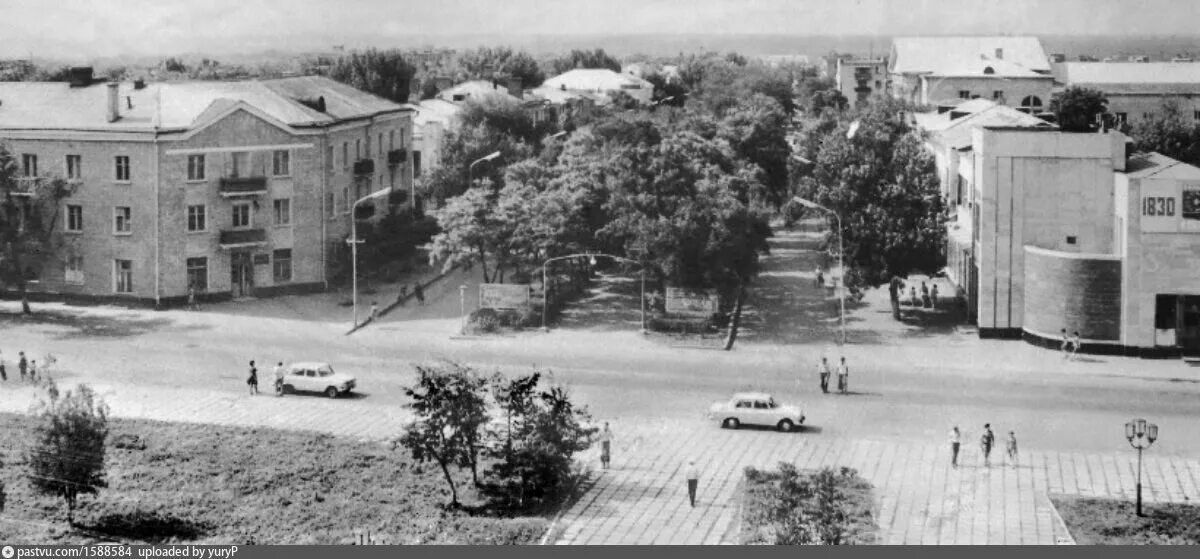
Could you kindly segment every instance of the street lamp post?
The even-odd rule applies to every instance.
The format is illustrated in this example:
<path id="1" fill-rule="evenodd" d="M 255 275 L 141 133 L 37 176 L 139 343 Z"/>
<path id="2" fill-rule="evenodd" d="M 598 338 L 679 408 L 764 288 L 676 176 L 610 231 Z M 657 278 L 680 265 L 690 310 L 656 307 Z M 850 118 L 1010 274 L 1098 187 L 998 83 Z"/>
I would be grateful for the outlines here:
<path id="1" fill-rule="evenodd" d="M 1144 516 L 1142 505 L 1142 456 L 1143 450 L 1150 447 L 1158 437 L 1158 425 L 1148 422 L 1144 419 L 1138 418 L 1125 423 L 1125 435 L 1131 446 L 1138 451 L 1138 465 L 1136 489 L 1136 514 L 1140 517 Z"/>
<path id="2" fill-rule="evenodd" d="M 597 256 L 607 257 L 615 260 L 638 265 L 640 269 L 640 283 L 641 299 L 640 303 L 641 321 L 641 331 L 643 335 L 647 334 L 645 286 L 645 264 L 634 260 L 604 253 L 579 253 L 547 259 L 543 264 L 543 306 L 542 327 L 543 331 L 548 332 L 547 315 L 549 290 L 547 280 L 547 272 L 549 263 L 558 260 L 581 257 L 589 257 L 591 266 L 595 266 Z"/>
<path id="3" fill-rule="evenodd" d="M 357 247 L 362 241 L 357 238 L 356 230 L 357 216 L 357 208 L 361 203 L 381 197 L 389 194 L 393 190 L 389 187 L 375 192 L 364 197 L 353 203 L 351 210 L 351 217 L 352 231 L 351 238 L 346 241 L 352 245 L 352 296 L 353 316 L 354 326 L 358 327 L 357 314 Z"/>
<path id="4" fill-rule="evenodd" d="M 842 226 L 839 214 L 828 208 L 816 203 L 798 196 L 794 196 L 792 200 L 806 207 L 827 212 L 833 215 L 837 223 L 839 243 L 839 265 L 841 276 L 839 288 L 840 310 L 841 344 L 845 344 L 847 339 L 845 325 L 845 302 L 846 280 L 846 270 L 844 266 L 844 250 Z"/>
<path id="5" fill-rule="evenodd" d="M 465 293 L 467 288 L 466 284 L 460 284 L 460 334 L 465 334 L 465 322 L 466 318 L 465 311 Z"/>
<path id="6" fill-rule="evenodd" d="M 497 158 L 502 154 L 498 151 L 491 153 L 472 162 L 468 167 L 468 189 L 473 184 L 472 171 L 474 166 L 480 163 L 493 160 Z"/>

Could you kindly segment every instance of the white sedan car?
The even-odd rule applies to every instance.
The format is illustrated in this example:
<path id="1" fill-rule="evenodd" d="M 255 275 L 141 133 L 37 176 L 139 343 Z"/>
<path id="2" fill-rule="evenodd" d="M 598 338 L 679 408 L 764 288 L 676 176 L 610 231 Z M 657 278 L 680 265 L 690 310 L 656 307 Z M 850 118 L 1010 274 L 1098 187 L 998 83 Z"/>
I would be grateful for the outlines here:
<path id="1" fill-rule="evenodd" d="M 356 387 L 356 379 L 352 376 L 335 372 L 330 364 L 317 362 L 302 362 L 292 364 L 286 368 L 283 380 L 283 390 L 285 394 L 301 391 L 323 393 L 330 398 L 335 398 L 342 394 L 347 394 Z"/>
<path id="2" fill-rule="evenodd" d="M 728 402 L 716 402 L 709 408 L 708 418 L 719 420 L 722 427 L 735 429 L 744 424 L 776 427 L 781 431 L 790 431 L 803 424 L 805 417 L 799 407 L 777 403 L 768 393 L 736 393 Z"/>

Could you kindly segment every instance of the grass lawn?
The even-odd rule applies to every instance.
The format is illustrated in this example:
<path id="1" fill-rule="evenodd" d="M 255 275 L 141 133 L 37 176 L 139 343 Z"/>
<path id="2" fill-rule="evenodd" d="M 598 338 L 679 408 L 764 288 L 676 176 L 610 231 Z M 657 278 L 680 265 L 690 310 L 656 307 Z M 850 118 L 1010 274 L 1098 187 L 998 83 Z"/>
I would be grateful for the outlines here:
<path id="1" fill-rule="evenodd" d="M 93 496 L 82 496 L 75 517 L 79 530 L 68 529 L 64 501 L 34 493 L 23 456 L 30 441 L 33 417 L 0 413 L 0 477 L 6 486 L 7 506 L 0 518 L 0 541 L 28 544 L 83 544 L 104 537 L 136 543 L 271 544 L 325 544 L 352 543 L 356 530 L 369 530 L 376 540 L 407 544 L 536 544 L 549 524 L 544 517 L 502 518 L 488 512 L 471 486 L 469 471 L 458 476 L 459 496 L 467 511 L 448 510 L 449 492 L 440 469 L 435 464 L 415 465 L 404 450 L 310 433 L 135 420 L 111 419 L 107 461 L 108 487 Z M 139 437 L 145 449 L 116 448 L 116 441 L 132 435 Z"/>
<path id="2" fill-rule="evenodd" d="M 1053 496 L 1052 500 L 1072 536 L 1081 545 L 1200 545 L 1200 506 L 1181 504 L 1153 503 L 1143 503 L 1143 511 L 1146 517 L 1136 517 L 1136 503 L 1130 500 L 1094 499 L 1066 496 Z"/>
<path id="3" fill-rule="evenodd" d="M 765 471 L 747 468 L 743 483 L 740 535 L 740 543 L 746 545 L 776 543 L 775 532 L 777 528 L 769 512 L 781 496 L 780 483 L 783 477 L 779 470 Z M 836 478 L 836 490 L 840 497 L 841 510 L 844 514 L 842 545 L 873 545 L 877 543 L 878 526 L 874 519 L 873 511 L 874 505 L 873 486 L 851 469 L 841 469 Z M 818 506 L 813 498 L 804 501 L 802 508 L 811 515 L 817 511 Z M 817 472 L 801 470 L 798 477 L 811 481 Z"/>

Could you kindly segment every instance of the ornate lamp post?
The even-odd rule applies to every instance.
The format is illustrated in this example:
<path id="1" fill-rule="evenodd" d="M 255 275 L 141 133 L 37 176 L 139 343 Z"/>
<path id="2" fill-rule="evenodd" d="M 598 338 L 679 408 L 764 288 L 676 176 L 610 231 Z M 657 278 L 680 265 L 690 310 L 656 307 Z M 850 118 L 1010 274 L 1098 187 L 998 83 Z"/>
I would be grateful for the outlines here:
<path id="1" fill-rule="evenodd" d="M 472 175 L 474 166 L 481 163 L 493 160 L 500 157 L 501 153 L 498 151 L 489 154 L 474 161 L 468 165 L 468 188 L 473 184 L 473 175 Z"/>
<path id="2" fill-rule="evenodd" d="M 1150 447 L 1158 437 L 1158 425 L 1148 422 L 1144 419 L 1138 418 L 1125 423 L 1125 435 L 1131 446 L 1138 451 L 1138 465 L 1136 489 L 1136 513 L 1139 517 L 1144 516 L 1142 505 L 1142 456 L 1143 450 Z"/>

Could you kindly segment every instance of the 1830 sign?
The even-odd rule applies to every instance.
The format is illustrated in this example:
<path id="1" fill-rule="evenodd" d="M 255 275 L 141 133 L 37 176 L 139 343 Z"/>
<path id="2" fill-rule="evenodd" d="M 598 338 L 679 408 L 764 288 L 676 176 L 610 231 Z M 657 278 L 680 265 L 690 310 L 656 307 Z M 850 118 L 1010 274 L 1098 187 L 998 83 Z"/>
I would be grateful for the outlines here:
<path id="1" fill-rule="evenodd" d="M 1176 198 L 1163 196 L 1148 196 L 1143 198 L 1142 203 L 1142 215 L 1149 216 L 1172 217 L 1176 216 Z"/>

